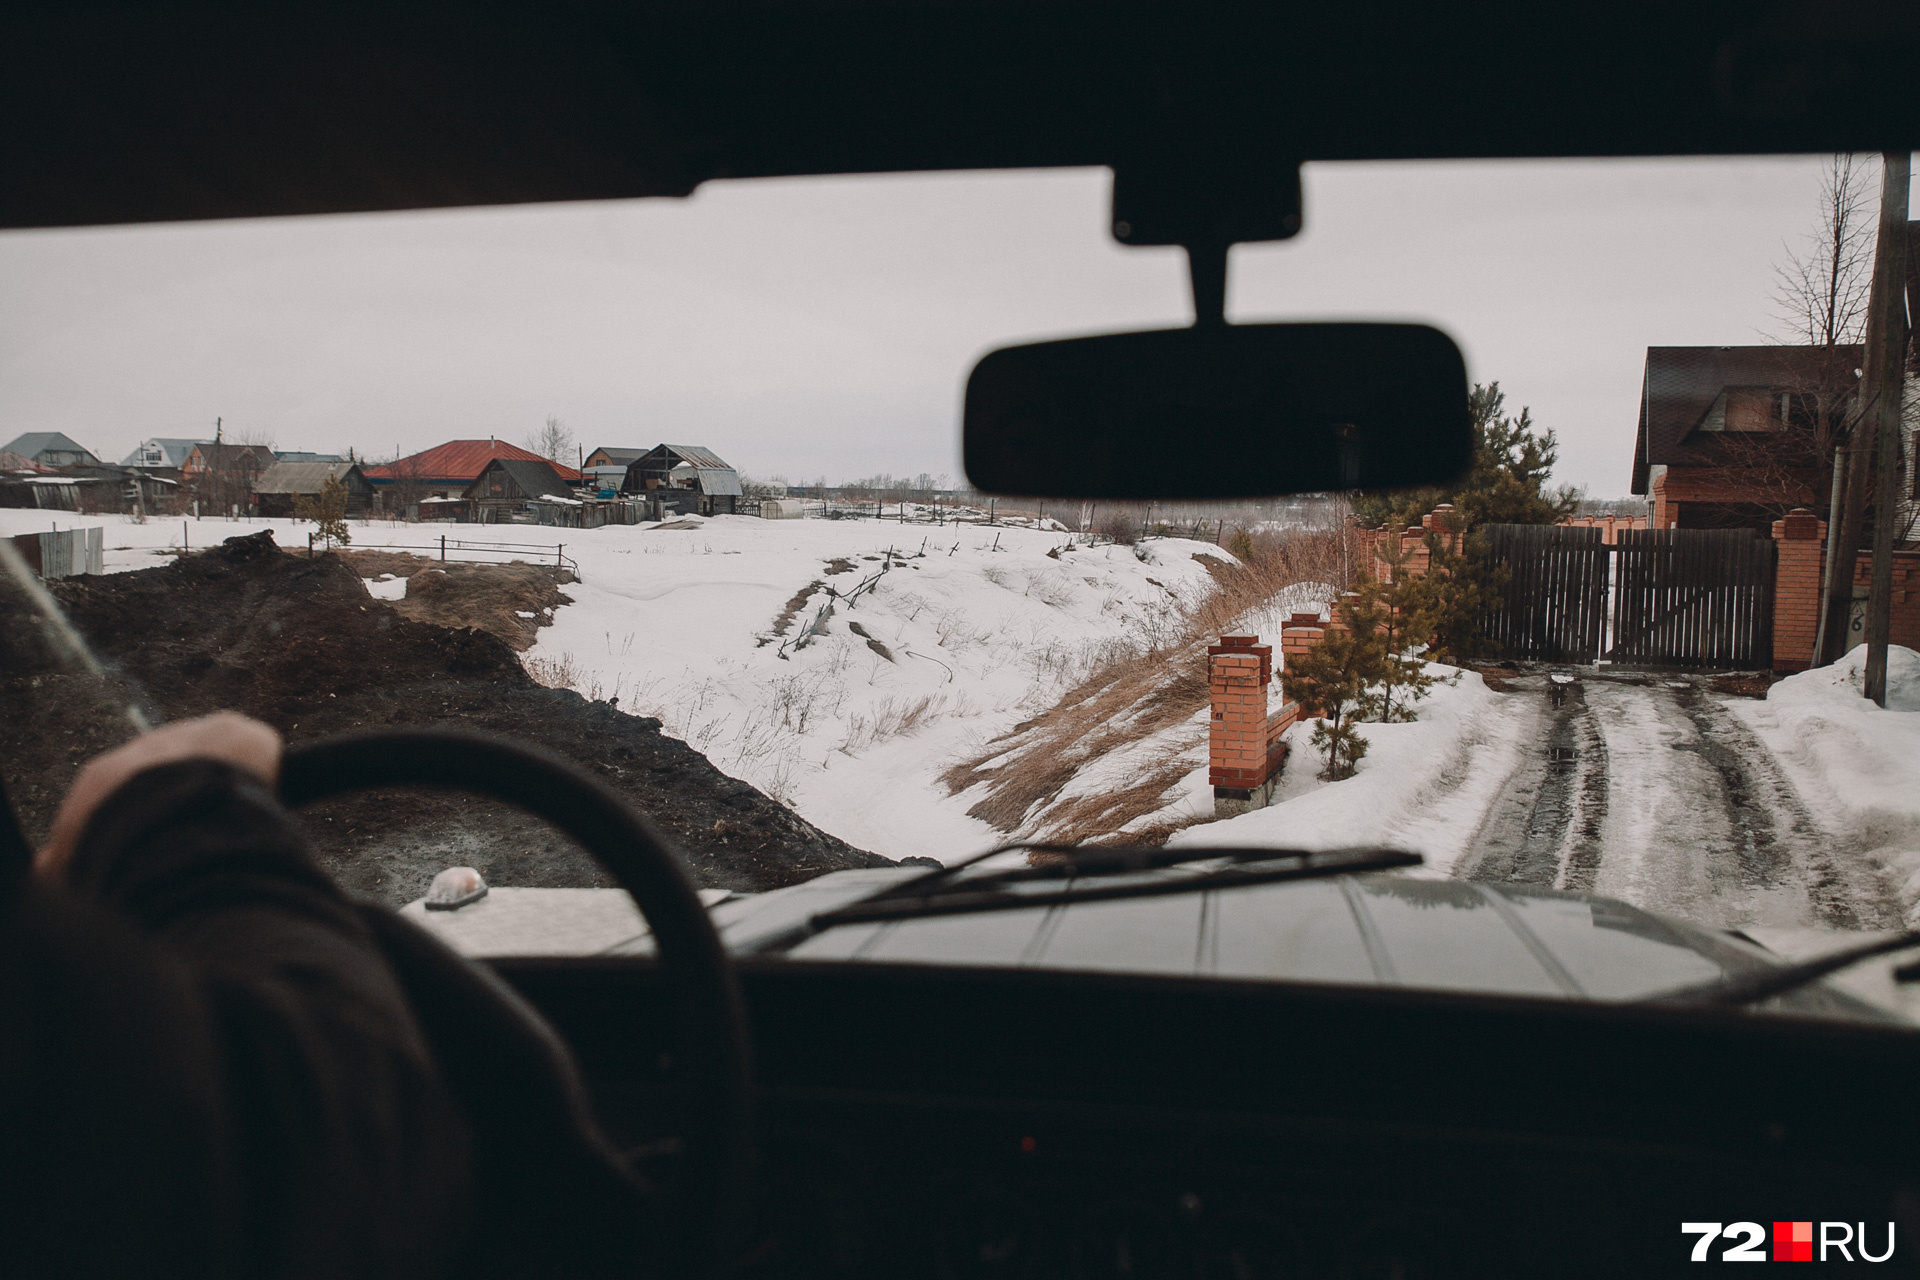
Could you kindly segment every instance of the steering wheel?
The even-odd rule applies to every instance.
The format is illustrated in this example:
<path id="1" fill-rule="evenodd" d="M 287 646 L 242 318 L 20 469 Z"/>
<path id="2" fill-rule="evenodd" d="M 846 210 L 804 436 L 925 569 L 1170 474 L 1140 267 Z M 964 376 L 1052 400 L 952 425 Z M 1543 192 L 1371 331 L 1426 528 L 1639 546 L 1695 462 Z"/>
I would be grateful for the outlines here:
<path id="1" fill-rule="evenodd" d="M 691 1256 L 719 1264 L 729 1217 L 743 1184 L 750 1144 L 750 1063 L 744 1006 L 730 960 L 699 898 L 666 841 L 614 791 L 569 761 L 534 746 L 502 737 L 442 729 L 386 729 L 347 734 L 287 749 L 282 766 L 280 796 L 291 807 L 367 788 L 417 785 L 459 790 L 512 804 L 550 823 L 577 841 L 630 894 L 650 928 L 675 1011 L 679 1042 L 675 1056 L 690 1086 L 692 1110 L 687 1122 L 684 1184 L 676 1188 L 676 1210 L 687 1227 Z"/>

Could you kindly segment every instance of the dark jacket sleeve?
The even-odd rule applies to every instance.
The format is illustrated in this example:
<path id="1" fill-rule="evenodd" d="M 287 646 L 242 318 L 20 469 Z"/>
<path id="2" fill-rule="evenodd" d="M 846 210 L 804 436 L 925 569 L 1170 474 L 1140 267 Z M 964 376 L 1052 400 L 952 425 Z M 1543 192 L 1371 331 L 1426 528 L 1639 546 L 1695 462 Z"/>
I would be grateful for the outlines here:
<path id="1" fill-rule="evenodd" d="M 299 828 L 258 781 L 214 761 L 166 765 L 135 776 L 102 805 L 81 839 L 68 874 L 74 892 L 121 915 L 191 976 L 214 1024 L 233 1136 L 244 1271 L 250 1275 L 399 1277 L 442 1275 L 465 1236 L 472 1141 L 407 1000 L 365 919 L 314 864 Z"/>

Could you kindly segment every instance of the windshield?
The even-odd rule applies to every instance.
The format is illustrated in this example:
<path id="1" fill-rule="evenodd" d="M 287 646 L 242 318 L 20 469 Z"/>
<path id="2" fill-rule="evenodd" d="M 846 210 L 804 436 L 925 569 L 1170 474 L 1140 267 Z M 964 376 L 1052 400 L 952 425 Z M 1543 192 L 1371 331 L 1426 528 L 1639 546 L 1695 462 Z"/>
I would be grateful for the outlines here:
<path id="1" fill-rule="evenodd" d="M 959 466 L 958 405 L 967 370 L 988 349 L 1027 340 L 1189 323 L 1184 256 L 1112 241 L 1106 170 L 714 183 L 685 200 L 14 233 L 0 235 L 0 529 L 85 640 L 95 675 L 9 590 L 3 781 L 34 841 L 80 761 L 140 723 L 234 707 L 300 741 L 371 725 L 459 724 L 547 745 L 615 785 L 672 838 L 720 913 L 823 878 L 813 911 L 999 845 L 1408 850 L 1442 891 L 1343 881 L 1108 905 L 1098 946 L 1059 933 L 1058 963 L 1306 981 L 1376 981 L 1620 999 L 1699 981 L 1738 954 L 1802 957 L 1905 926 L 1920 896 L 1920 564 L 1910 463 L 1896 510 L 1864 516 L 1871 467 L 1850 461 L 1881 188 L 1876 159 L 1309 164 L 1301 235 L 1232 252 L 1229 320 L 1386 319 L 1433 323 L 1460 343 L 1474 384 L 1475 467 L 1450 488 L 1204 504 L 1007 500 L 970 490 Z M 590 860 L 532 820 L 465 797 L 383 792 L 315 805 L 308 820 L 321 862 L 349 889 L 399 907 L 420 900 L 437 871 L 471 865 L 500 891 L 609 887 Z M 810 945 L 825 955 L 977 955 L 1033 964 L 1048 950 L 1033 909 L 1019 925 L 962 915 L 893 939 L 871 920 Z M 1862 697 L 1876 520 L 1893 526 L 1891 640 L 1884 709 Z M 1235 457 L 1169 438 L 1142 470 L 1233 469 Z M 512 936 L 586 928 L 557 908 Z M 1318 935 L 1330 903 L 1352 915 L 1339 937 Z M 1905 392 L 1902 449 L 1912 458 L 1916 395 Z"/>

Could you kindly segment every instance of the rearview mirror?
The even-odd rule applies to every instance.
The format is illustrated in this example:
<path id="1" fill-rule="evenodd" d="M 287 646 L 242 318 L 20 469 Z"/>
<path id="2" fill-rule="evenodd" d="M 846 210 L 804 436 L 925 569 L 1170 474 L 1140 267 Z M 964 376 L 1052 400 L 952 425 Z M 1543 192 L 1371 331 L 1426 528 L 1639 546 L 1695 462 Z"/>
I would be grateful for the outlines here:
<path id="1" fill-rule="evenodd" d="M 1468 465 L 1471 439 L 1464 360 L 1451 338 L 1422 324 L 1349 324 L 1222 325 L 1069 339 L 1003 349 L 984 357 L 968 380 L 964 413 L 964 466 L 970 482 L 983 491 L 1016 496 L 1129 499 L 1249 498 L 1306 492 L 1451 484 Z"/>

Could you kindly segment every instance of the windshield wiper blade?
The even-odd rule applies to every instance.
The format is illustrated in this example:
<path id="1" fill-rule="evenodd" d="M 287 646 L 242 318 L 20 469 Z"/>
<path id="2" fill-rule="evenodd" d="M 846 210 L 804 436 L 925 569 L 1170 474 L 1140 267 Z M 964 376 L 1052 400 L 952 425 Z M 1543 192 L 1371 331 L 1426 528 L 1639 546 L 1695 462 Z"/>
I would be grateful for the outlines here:
<path id="1" fill-rule="evenodd" d="M 1798 963 L 1695 984 L 1647 997 L 1647 1002 L 1717 1007 L 1739 1007 L 1791 991 L 1875 956 L 1920 946 L 1920 931 L 1901 934 L 1848 948 Z"/>
<path id="2" fill-rule="evenodd" d="M 829 929 L 842 926 L 1180 894 L 1411 867 L 1424 862 L 1420 854 L 1370 847 L 1315 851 L 1266 848 L 1192 848 L 1188 849 L 1082 848 L 1026 843 L 999 846 L 975 857 L 883 889 L 843 906 L 813 915 L 807 921 L 769 937 L 750 949 L 756 953 L 785 951 Z M 1044 854 L 1044 861 L 966 877 L 958 874 L 990 856 L 1019 851 Z M 1149 874 L 1180 871 L 1202 863 L 1221 864 L 1192 874 Z M 1044 881 L 1062 881 L 1059 888 L 1016 889 Z"/>

